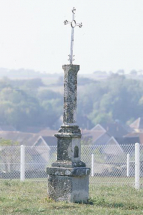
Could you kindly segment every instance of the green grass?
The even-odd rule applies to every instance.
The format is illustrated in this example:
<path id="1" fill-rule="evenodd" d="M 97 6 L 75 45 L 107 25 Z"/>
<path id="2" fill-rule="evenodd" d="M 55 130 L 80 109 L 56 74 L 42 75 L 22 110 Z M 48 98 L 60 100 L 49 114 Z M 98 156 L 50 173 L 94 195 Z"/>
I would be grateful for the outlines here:
<path id="1" fill-rule="evenodd" d="M 100 215 L 139 215 L 143 214 L 143 188 L 139 191 L 135 190 L 132 186 L 119 186 L 114 185 L 110 186 L 100 186 L 90 185 L 90 196 L 88 204 L 77 204 L 62 202 L 55 202 L 47 197 L 47 183 L 44 181 L 35 182 L 29 181 L 24 182 L 4 180 L 4 181 L 0 181 L 0 215 L 19 215 L 17 214 L 24 215 L 52 215 L 50 214 L 57 215 L 68 215 L 72 214 L 77 215 L 89 214 Z"/>
<path id="2" fill-rule="evenodd" d="M 99 177 L 101 176 L 97 177 L 96 176 L 94 177 L 90 177 L 90 184 L 101 184 L 103 185 L 108 183 L 109 184 L 116 184 L 117 186 L 120 185 L 129 185 L 134 186 L 135 181 L 135 177 Z M 143 185 L 143 177 L 140 178 L 140 184 L 142 188 Z"/>

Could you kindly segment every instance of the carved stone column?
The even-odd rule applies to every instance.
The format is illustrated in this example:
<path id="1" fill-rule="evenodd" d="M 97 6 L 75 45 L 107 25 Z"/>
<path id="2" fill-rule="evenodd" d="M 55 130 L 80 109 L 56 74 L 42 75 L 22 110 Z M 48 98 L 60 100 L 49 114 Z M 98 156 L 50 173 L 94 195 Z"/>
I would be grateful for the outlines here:
<path id="1" fill-rule="evenodd" d="M 77 74 L 79 70 L 79 65 L 73 65 L 69 64 L 71 65 L 65 65 L 63 66 L 64 74 L 64 108 L 63 121 L 64 125 L 71 125 L 75 123 L 76 122 L 76 118 L 77 100 Z"/>
<path id="2" fill-rule="evenodd" d="M 86 167 L 85 163 L 81 161 L 81 132 L 76 122 L 77 97 L 77 73 L 79 69 L 79 65 L 75 65 L 70 64 L 70 65 L 63 65 L 64 73 L 64 103 L 63 120 L 63 124 L 59 130 L 55 135 L 57 138 L 57 160 L 53 163 L 51 168 L 47 168 L 47 172 L 49 176 L 48 183 L 48 192 L 49 196 L 57 201 L 81 202 L 87 202 L 88 198 L 88 190 L 90 169 Z"/>

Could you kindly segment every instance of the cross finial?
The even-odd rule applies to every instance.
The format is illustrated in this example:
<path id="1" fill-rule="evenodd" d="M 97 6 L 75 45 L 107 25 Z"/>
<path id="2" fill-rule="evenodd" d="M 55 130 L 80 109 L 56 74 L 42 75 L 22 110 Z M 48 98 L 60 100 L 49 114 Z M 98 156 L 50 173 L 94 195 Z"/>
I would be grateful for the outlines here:
<path id="1" fill-rule="evenodd" d="M 76 23 L 75 18 L 75 12 L 76 10 L 73 6 L 72 13 L 72 21 L 70 22 L 66 20 L 64 22 L 65 25 L 70 24 L 71 26 L 71 44 L 70 51 L 69 60 L 71 65 L 74 60 L 73 57 L 74 57 L 73 53 L 73 49 L 74 37 L 74 29 L 77 25 L 78 26 L 81 28 L 82 27 L 82 23 Z"/>

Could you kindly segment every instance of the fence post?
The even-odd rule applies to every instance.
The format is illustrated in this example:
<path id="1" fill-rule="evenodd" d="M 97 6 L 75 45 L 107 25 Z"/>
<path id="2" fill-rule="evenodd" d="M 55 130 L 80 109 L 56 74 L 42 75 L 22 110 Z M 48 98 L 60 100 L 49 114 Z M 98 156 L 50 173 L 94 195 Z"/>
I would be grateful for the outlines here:
<path id="1" fill-rule="evenodd" d="M 127 177 L 131 176 L 130 175 L 130 154 L 128 152 L 127 157 Z"/>
<path id="2" fill-rule="evenodd" d="M 135 189 L 140 189 L 140 147 L 139 143 L 135 143 Z"/>
<path id="3" fill-rule="evenodd" d="M 91 154 L 91 175 L 93 178 L 94 174 L 94 154 Z"/>
<path id="4" fill-rule="evenodd" d="M 24 181 L 25 179 L 25 146 L 23 145 L 21 145 L 20 150 L 21 151 L 20 156 L 20 181 Z"/>

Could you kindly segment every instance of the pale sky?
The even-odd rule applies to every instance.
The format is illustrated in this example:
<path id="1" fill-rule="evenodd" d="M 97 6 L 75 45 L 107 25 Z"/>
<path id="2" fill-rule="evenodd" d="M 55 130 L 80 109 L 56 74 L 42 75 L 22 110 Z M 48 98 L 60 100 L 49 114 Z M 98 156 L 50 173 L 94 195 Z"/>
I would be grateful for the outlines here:
<path id="1" fill-rule="evenodd" d="M 119 69 L 124 69 L 126 73 L 133 69 L 139 70 L 143 70 L 143 0 L 0 0 L 0 67 L 11 69 L 17 69 L 22 68 L 29 69 L 33 69 L 37 71 L 52 73 L 57 73 L 62 72 L 62 64 L 68 64 L 68 55 L 70 52 L 70 43 L 71 29 L 70 25 L 64 25 L 63 23 L 66 19 L 71 21 L 72 17 L 71 11 L 74 6 L 76 9 L 76 20 L 78 23 L 83 22 L 83 28 L 75 27 L 75 37 L 74 48 L 75 60 L 74 64 L 79 64 L 81 68 L 80 73 L 92 73 L 97 70 L 107 71 L 111 71 L 115 72 Z"/>

